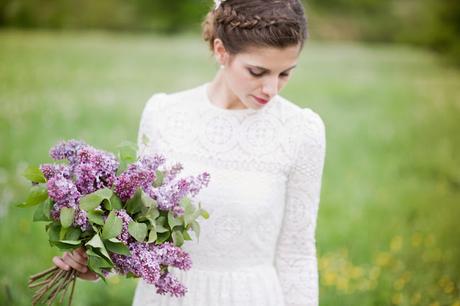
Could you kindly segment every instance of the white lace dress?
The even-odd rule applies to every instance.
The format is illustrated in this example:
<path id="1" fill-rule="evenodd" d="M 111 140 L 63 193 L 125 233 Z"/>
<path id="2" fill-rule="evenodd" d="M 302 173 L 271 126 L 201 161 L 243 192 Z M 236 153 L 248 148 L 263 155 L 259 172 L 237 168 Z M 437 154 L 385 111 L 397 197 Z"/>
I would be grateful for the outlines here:
<path id="1" fill-rule="evenodd" d="M 182 174 L 198 174 L 204 171 L 210 172 L 210 184 L 198 194 L 197 198 L 211 215 L 208 220 L 201 219 L 200 241 L 186 241 L 183 248 L 191 254 L 193 265 L 192 270 L 184 271 L 176 269 L 170 270 L 189 289 L 184 298 L 179 298 L 155 294 L 155 287 L 139 280 L 132 305 L 139 306 L 312 306 L 318 305 L 318 274 L 315 241 L 315 233 L 325 152 L 325 133 L 323 120 L 309 108 L 303 109 L 278 95 L 261 110 L 244 109 L 229 110 L 218 107 L 211 103 L 207 95 L 208 82 L 195 88 L 171 94 L 159 93 L 153 95 L 146 105 L 142 115 L 138 138 L 139 154 L 163 153 L 169 161 L 181 162 L 184 167 Z M 142 140 L 146 136 L 151 141 L 147 146 L 143 145 Z"/>

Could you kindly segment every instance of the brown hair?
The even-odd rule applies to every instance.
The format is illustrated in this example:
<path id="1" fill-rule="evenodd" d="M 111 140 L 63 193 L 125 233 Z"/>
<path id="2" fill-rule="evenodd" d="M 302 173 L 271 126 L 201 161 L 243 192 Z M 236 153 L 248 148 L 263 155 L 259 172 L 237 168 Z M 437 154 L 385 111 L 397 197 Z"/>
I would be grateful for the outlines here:
<path id="1" fill-rule="evenodd" d="M 300 44 L 302 49 L 308 35 L 307 30 L 307 21 L 304 12 L 303 6 L 300 0 L 226 0 L 216 9 L 213 8 L 207 15 L 202 23 L 203 32 L 202 35 L 205 41 L 209 42 L 209 46 L 212 52 L 215 38 L 221 39 L 227 51 L 233 55 L 244 51 L 249 47 L 270 47 L 283 48 L 288 46 Z"/>

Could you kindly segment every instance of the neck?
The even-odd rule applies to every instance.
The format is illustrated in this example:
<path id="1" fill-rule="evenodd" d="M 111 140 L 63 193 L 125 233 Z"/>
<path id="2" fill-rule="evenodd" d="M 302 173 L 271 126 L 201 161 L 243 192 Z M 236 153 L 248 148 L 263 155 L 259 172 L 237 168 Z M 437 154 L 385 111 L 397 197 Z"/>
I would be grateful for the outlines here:
<path id="1" fill-rule="evenodd" d="M 238 97 L 234 94 L 228 86 L 224 77 L 224 74 L 221 68 L 217 73 L 213 80 L 209 83 L 208 90 L 208 95 L 210 102 L 218 107 L 225 109 L 247 109 L 241 102 Z"/>

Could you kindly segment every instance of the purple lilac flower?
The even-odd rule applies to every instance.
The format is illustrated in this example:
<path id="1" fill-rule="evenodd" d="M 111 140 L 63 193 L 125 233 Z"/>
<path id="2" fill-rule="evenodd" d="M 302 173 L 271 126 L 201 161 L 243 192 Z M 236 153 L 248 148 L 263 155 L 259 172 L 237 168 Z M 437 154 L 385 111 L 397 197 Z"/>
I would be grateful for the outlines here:
<path id="1" fill-rule="evenodd" d="M 192 197 L 196 195 L 202 188 L 208 186 L 210 180 L 210 176 L 209 173 L 205 172 L 195 177 L 190 177 L 189 179 L 189 183 L 190 189 L 189 191 Z"/>
<path id="2" fill-rule="evenodd" d="M 76 178 L 76 183 L 77 187 L 82 194 L 88 194 L 106 187 L 111 188 L 115 180 L 117 171 L 119 164 L 117 160 L 113 154 L 98 150 L 90 146 L 80 147 L 77 153 L 77 159 L 76 157 L 77 164 L 74 165 L 74 171 Z"/>
<path id="3" fill-rule="evenodd" d="M 154 252 L 151 251 L 147 243 L 133 242 L 128 245 L 131 255 L 127 256 L 113 253 L 112 258 L 118 272 L 122 274 L 126 274 L 130 272 L 139 277 L 143 278 L 147 283 L 152 284 L 156 284 L 160 276 L 160 265 Z"/>
<path id="4" fill-rule="evenodd" d="M 122 230 L 120 234 L 116 238 L 126 244 L 128 244 L 132 239 L 128 231 L 128 227 L 129 223 L 133 220 L 129 214 L 123 209 L 115 211 L 115 215 L 122 221 Z"/>
<path id="5" fill-rule="evenodd" d="M 179 248 L 167 243 L 160 245 L 136 242 L 133 242 L 128 245 L 131 255 L 128 256 L 112 253 L 111 257 L 116 267 L 115 269 L 121 274 L 126 274 L 129 272 L 145 280 L 147 283 L 155 285 L 157 289 L 157 293 L 162 294 L 169 293 L 173 296 L 179 297 L 184 296 L 187 291 L 186 287 L 169 273 L 161 270 L 162 265 L 170 265 L 185 270 L 189 269 L 191 266 L 190 256 L 184 251 Z"/>
<path id="6" fill-rule="evenodd" d="M 68 179 L 63 176 L 55 176 L 50 178 L 47 182 L 48 193 L 51 199 L 58 204 L 77 203 L 81 195 L 72 180 Z"/>
<path id="7" fill-rule="evenodd" d="M 157 201 L 158 208 L 162 210 L 172 210 L 176 217 L 182 215 L 184 211 L 180 204 L 180 200 L 185 196 L 189 194 L 194 197 L 203 187 L 208 185 L 210 176 L 208 173 L 205 172 L 195 177 L 191 176 L 186 178 L 179 179 L 172 183 L 163 185 L 158 188 L 153 188 L 147 191 L 150 197 L 151 197 Z"/>
<path id="8" fill-rule="evenodd" d="M 165 177 L 163 181 L 164 184 L 167 184 L 175 179 L 177 175 L 178 174 L 183 170 L 183 166 L 179 163 L 174 164 L 169 170 L 166 171 L 166 173 Z"/>
<path id="9" fill-rule="evenodd" d="M 78 205 L 81 195 L 77 189 L 74 183 L 70 180 L 61 175 L 57 175 L 52 177 L 47 181 L 47 185 L 48 193 L 51 199 L 55 202 L 51 210 L 51 217 L 55 220 L 59 220 L 60 216 L 61 209 L 65 207 L 69 208 L 73 208 L 75 212 L 73 224 L 74 226 L 79 227 L 84 231 L 90 228 L 90 224 L 87 215 L 86 211 L 81 210 Z"/>
<path id="10" fill-rule="evenodd" d="M 152 248 L 156 255 L 160 264 L 177 267 L 182 270 L 188 270 L 191 268 L 192 264 L 191 258 L 189 254 L 182 249 L 169 242 L 158 245 L 156 245 Z"/>
<path id="11" fill-rule="evenodd" d="M 164 157 L 160 155 L 152 156 L 146 156 L 134 163 L 129 165 L 127 170 L 117 177 L 114 183 L 115 191 L 122 201 L 125 202 L 132 197 L 138 188 L 142 188 L 146 191 L 150 189 L 156 177 L 156 171 L 161 164 L 165 161 Z"/>
<path id="12" fill-rule="evenodd" d="M 73 140 L 65 141 L 61 142 L 52 148 L 50 149 L 49 154 L 54 160 L 62 160 L 66 159 L 69 160 L 70 164 L 72 165 L 76 163 L 77 153 L 80 148 L 87 145 L 85 142 L 71 139 Z"/>
<path id="13" fill-rule="evenodd" d="M 40 169 L 43 174 L 47 180 L 48 180 L 55 176 L 62 176 L 67 179 L 71 179 L 71 170 L 69 166 L 61 164 L 42 164 L 41 166 L 40 164 Z"/>
<path id="14" fill-rule="evenodd" d="M 156 284 L 157 291 L 156 292 L 160 294 L 170 293 L 172 296 L 179 297 L 183 297 L 187 291 L 187 288 L 176 279 L 172 274 L 168 272 L 163 272 L 165 273 L 162 273 L 159 279 Z"/>

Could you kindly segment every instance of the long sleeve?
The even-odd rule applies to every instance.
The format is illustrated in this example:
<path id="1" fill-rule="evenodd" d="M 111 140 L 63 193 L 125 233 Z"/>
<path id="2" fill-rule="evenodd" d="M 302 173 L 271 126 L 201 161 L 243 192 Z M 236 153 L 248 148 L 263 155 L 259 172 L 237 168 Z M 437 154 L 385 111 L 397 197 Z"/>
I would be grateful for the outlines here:
<path id="1" fill-rule="evenodd" d="M 324 123 L 318 115 L 309 109 L 302 109 L 302 122 L 299 126 L 299 130 L 292 132 L 300 134 L 297 142 L 295 158 L 290 171 L 286 187 L 286 196 L 284 216 L 276 251 L 275 264 L 283 291 L 286 306 L 317 306 L 319 302 L 318 268 L 317 263 L 315 233 L 320 196 L 321 184 L 326 148 Z"/>
<path id="2" fill-rule="evenodd" d="M 137 138 L 137 157 L 140 157 L 142 155 L 153 153 L 152 149 L 153 150 L 155 138 L 154 122 L 155 120 L 154 116 L 156 112 L 156 108 L 159 101 L 167 94 L 163 93 L 156 93 L 148 100 L 143 110 L 140 121 Z"/>

